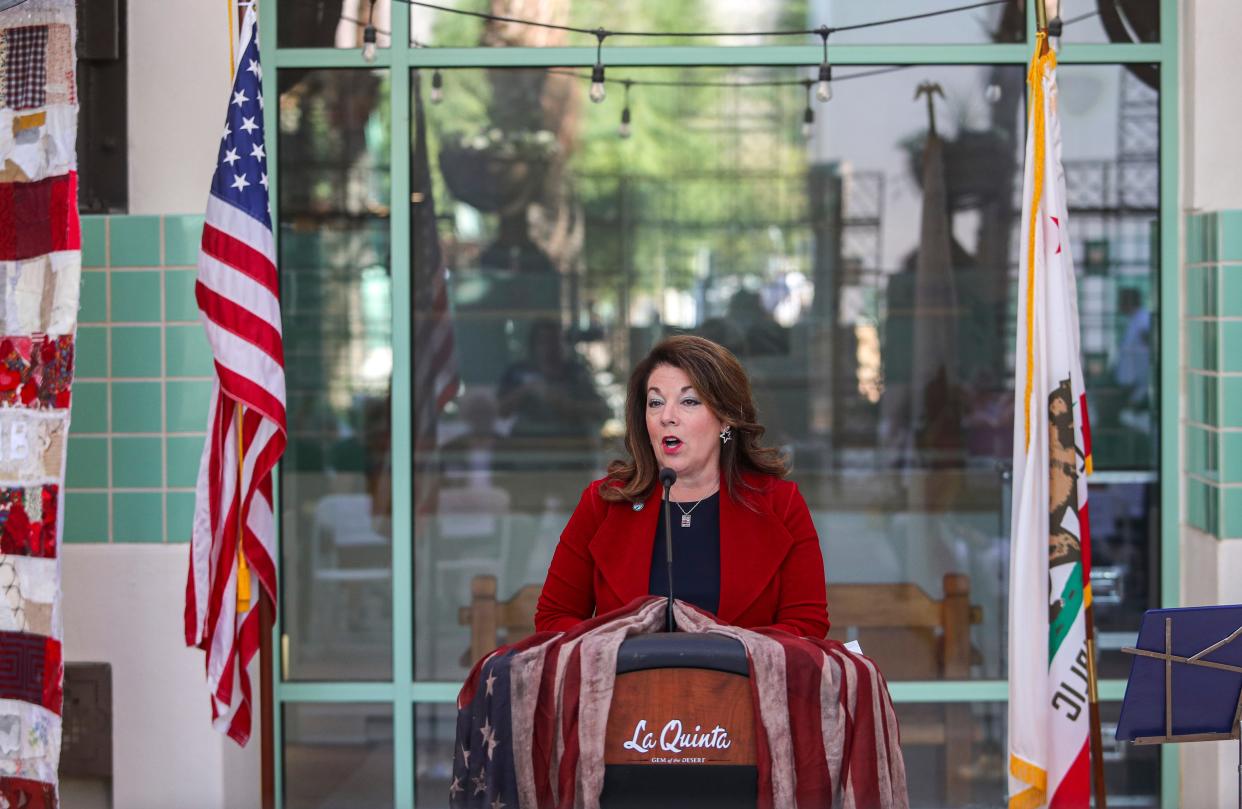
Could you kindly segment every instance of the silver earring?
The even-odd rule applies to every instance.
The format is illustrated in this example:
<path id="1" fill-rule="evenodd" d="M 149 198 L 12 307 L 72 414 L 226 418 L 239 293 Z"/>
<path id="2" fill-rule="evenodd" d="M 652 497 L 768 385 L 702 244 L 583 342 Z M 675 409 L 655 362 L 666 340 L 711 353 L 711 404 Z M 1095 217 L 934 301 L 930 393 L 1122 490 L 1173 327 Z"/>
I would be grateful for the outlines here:
<path id="1" fill-rule="evenodd" d="M 720 434 L 720 438 L 723 444 L 727 444 L 731 438 L 731 426 L 726 425 Z"/>

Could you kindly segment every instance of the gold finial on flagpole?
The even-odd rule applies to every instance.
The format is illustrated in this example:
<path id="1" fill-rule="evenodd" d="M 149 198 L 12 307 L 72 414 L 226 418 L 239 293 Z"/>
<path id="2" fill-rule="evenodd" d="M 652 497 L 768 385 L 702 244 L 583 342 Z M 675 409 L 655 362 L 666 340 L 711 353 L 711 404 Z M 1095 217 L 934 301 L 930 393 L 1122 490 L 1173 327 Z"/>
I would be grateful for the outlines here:
<path id="1" fill-rule="evenodd" d="M 1048 24 L 1048 20 L 1046 0 L 1034 0 L 1036 17 L 1036 27 L 1038 31 L 1046 31 Z"/>

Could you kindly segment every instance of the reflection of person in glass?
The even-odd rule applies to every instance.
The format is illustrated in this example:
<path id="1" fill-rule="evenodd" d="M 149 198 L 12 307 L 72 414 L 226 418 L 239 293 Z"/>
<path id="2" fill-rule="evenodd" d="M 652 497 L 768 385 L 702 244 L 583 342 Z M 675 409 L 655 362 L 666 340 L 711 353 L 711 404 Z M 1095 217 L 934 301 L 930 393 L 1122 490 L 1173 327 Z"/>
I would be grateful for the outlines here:
<path id="1" fill-rule="evenodd" d="M 580 439 L 593 444 L 608 413 L 607 406 L 596 390 L 588 368 L 577 356 L 567 349 L 559 324 L 549 319 L 541 319 L 532 324 L 529 335 L 529 359 L 516 363 L 506 370 L 498 386 L 498 403 L 501 416 L 515 418 L 510 434 L 515 439 Z"/>
<path id="2" fill-rule="evenodd" d="M 746 353 L 751 356 L 776 354 L 785 356 L 790 351 L 790 338 L 788 330 L 777 322 L 764 305 L 760 293 L 745 289 L 739 289 L 730 299 L 728 307 L 728 320 L 745 331 Z"/>
<path id="3" fill-rule="evenodd" d="M 1132 288 L 1122 288 L 1119 293 L 1119 311 L 1125 322 L 1125 330 L 1119 348 L 1115 371 L 1116 381 L 1127 393 L 1125 407 L 1143 409 L 1147 404 L 1151 366 L 1151 313 L 1142 303 L 1142 291 Z"/>
<path id="4" fill-rule="evenodd" d="M 759 444 L 764 428 L 757 421 L 749 380 L 738 360 L 724 348 L 697 336 L 676 336 L 659 343 L 633 371 L 627 389 L 625 445 L 630 458 L 612 462 L 607 478 L 589 484 L 561 537 L 534 615 L 537 630 L 561 631 L 648 594 L 667 595 L 660 468 L 671 467 L 678 475 L 671 491 L 674 546 L 674 595 L 717 615 L 722 621 L 744 627 L 769 627 L 821 639 L 828 631 L 824 568 L 819 542 L 807 505 L 794 483 L 784 479 L 787 466 L 776 450 Z"/>

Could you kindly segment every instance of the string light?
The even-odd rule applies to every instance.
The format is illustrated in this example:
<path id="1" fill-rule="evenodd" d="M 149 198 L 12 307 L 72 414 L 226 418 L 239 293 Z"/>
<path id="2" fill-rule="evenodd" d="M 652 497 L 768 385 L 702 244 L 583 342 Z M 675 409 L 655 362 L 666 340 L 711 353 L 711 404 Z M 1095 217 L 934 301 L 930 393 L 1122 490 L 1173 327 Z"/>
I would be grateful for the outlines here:
<path id="1" fill-rule="evenodd" d="M 596 62 L 592 70 L 591 84 L 589 95 L 591 101 L 598 104 L 604 101 L 606 96 L 605 83 L 605 71 L 602 61 L 601 55 L 603 42 L 609 33 L 601 28 L 596 30 L 595 35 L 597 39 L 597 53 Z"/>
<path id="2" fill-rule="evenodd" d="M 811 80 L 804 80 L 806 96 L 806 105 L 803 116 L 803 121 L 801 131 L 803 138 L 809 139 L 813 136 L 815 118 L 811 103 Z"/>
<path id="3" fill-rule="evenodd" d="M 829 64 L 827 42 L 829 34 L 828 26 L 821 26 L 819 33 L 821 37 L 823 46 L 823 60 L 819 67 L 816 91 L 816 99 L 822 103 L 829 101 L 832 97 L 832 89 L 831 85 L 832 77 L 831 65 Z"/>
<path id="4" fill-rule="evenodd" d="M 835 27 L 822 26 L 818 29 L 795 29 L 760 31 L 607 31 L 602 28 L 591 29 L 581 27 L 543 22 L 452 7 L 419 0 L 395 0 L 414 6 L 496 22 L 502 22 L 596 36 L 681 38 L 764 37 L 785 37 L 819 35 L 825 28 L 830 33 L 840 32 L 928 18 L 1013 2 L 1013 0 L 988 0 L 932 11 Z"/>
<path id="5" fill-rule="evenodd" d="M 811 107 L 811 87 L 816 84 L 808 78 L 779 78 L 767 81 L 698 81 L 644 81 L 637 78 L 622 78 L 621 82 L 626 88 L 625 108 L 621 112 L 621 125 L 616 131 L 623 138 L 630 138 L 630 87 L 637 85 L 645 87 L 717 87 L 738 88 L 761 87 L 802 87 L 806 93 L 806 107 L 802 113 L 802 137 L 809 138 L 815 133 L 815 111 Z M 856 78 L 866 78 L 909 69 L 913 65 L 895 65 L 891 67 L 881 67 L 837 77 L 834 81 L 843 82 Z M 544 71 L 550 75 L 586 79 L 585 73 L 551 66 Z"/>
<path id="6" fill-rule="evenodd" d="M 629 104 L 630 90 L 633 80 L 627 80 L 623 82 L 625 90 L 625 100 L 618 132 L 619 137 L 623 139 L 628 139 L 631 135 L 631 112 Z"/>
<path id="7" fill-rule="evenodd" d="M 362 56 L 365 62 L 372 63 L 375 61 L 377 53 L 377 31 L 373 23 L 375 0 L 371 0 L 369 8 L 368 20 L 363 32 L 363 43 Z"/>
<path id="8" fill-rule="evenodd" d="M 433 104 L 439 105 L 443 100 L 444 95 L 443 86 L 443 76 L 438 68 L 433 71 L 431 82 L 430 102 Z"/>

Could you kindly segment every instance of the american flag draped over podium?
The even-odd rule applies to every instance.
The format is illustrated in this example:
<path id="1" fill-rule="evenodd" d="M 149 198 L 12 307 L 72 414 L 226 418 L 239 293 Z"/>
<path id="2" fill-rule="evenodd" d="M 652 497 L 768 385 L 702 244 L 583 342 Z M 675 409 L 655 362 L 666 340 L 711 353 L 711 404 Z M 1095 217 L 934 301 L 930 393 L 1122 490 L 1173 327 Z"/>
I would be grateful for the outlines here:
<path id="1" fill-rule="evenodd" d="M 545 807 L 599 808 L 604 779 L 604 740 L 616 679 L 617 650 L 627 637 L 663 631 L 667 601 L 648 595 L 563 633 L 542 632 L 499 649 L 476 664 L 460 692 L 449 805 L 454 809 L 541 809 Z M 676 600 L 675 617 L 679 631 L 716 634 L 737 639 L 746 649 L 754 698 L 758 785 L 757 806 L 761 809 L 825 809 L 829 807 L 908 808 L 907 783 L 896 714 L 883 677 L 871 660 L 836 641 L 798 637 L 778 630 L 750 630 L 720 624 L 712 615 Z"/>
<path id="2" fill-rule="evenodd" d="M 214 726 L 244 746 L 249 737 L 251 725 L 251 690 L 246 668 L 258 651 L 260 587 L 276 603 L 276 550 L 272 472 L 286 445 L 285 383 L 278 280 L 269 207 L 262 87 L 255 10 L 251 6 L 243 19 L 238 62 L 208 201 L 199 259 L 196 298 L 212 352 L 216 371 L 205 445 L 198 475 L 185 612 L 186 642 L 204 650 Z"/>

